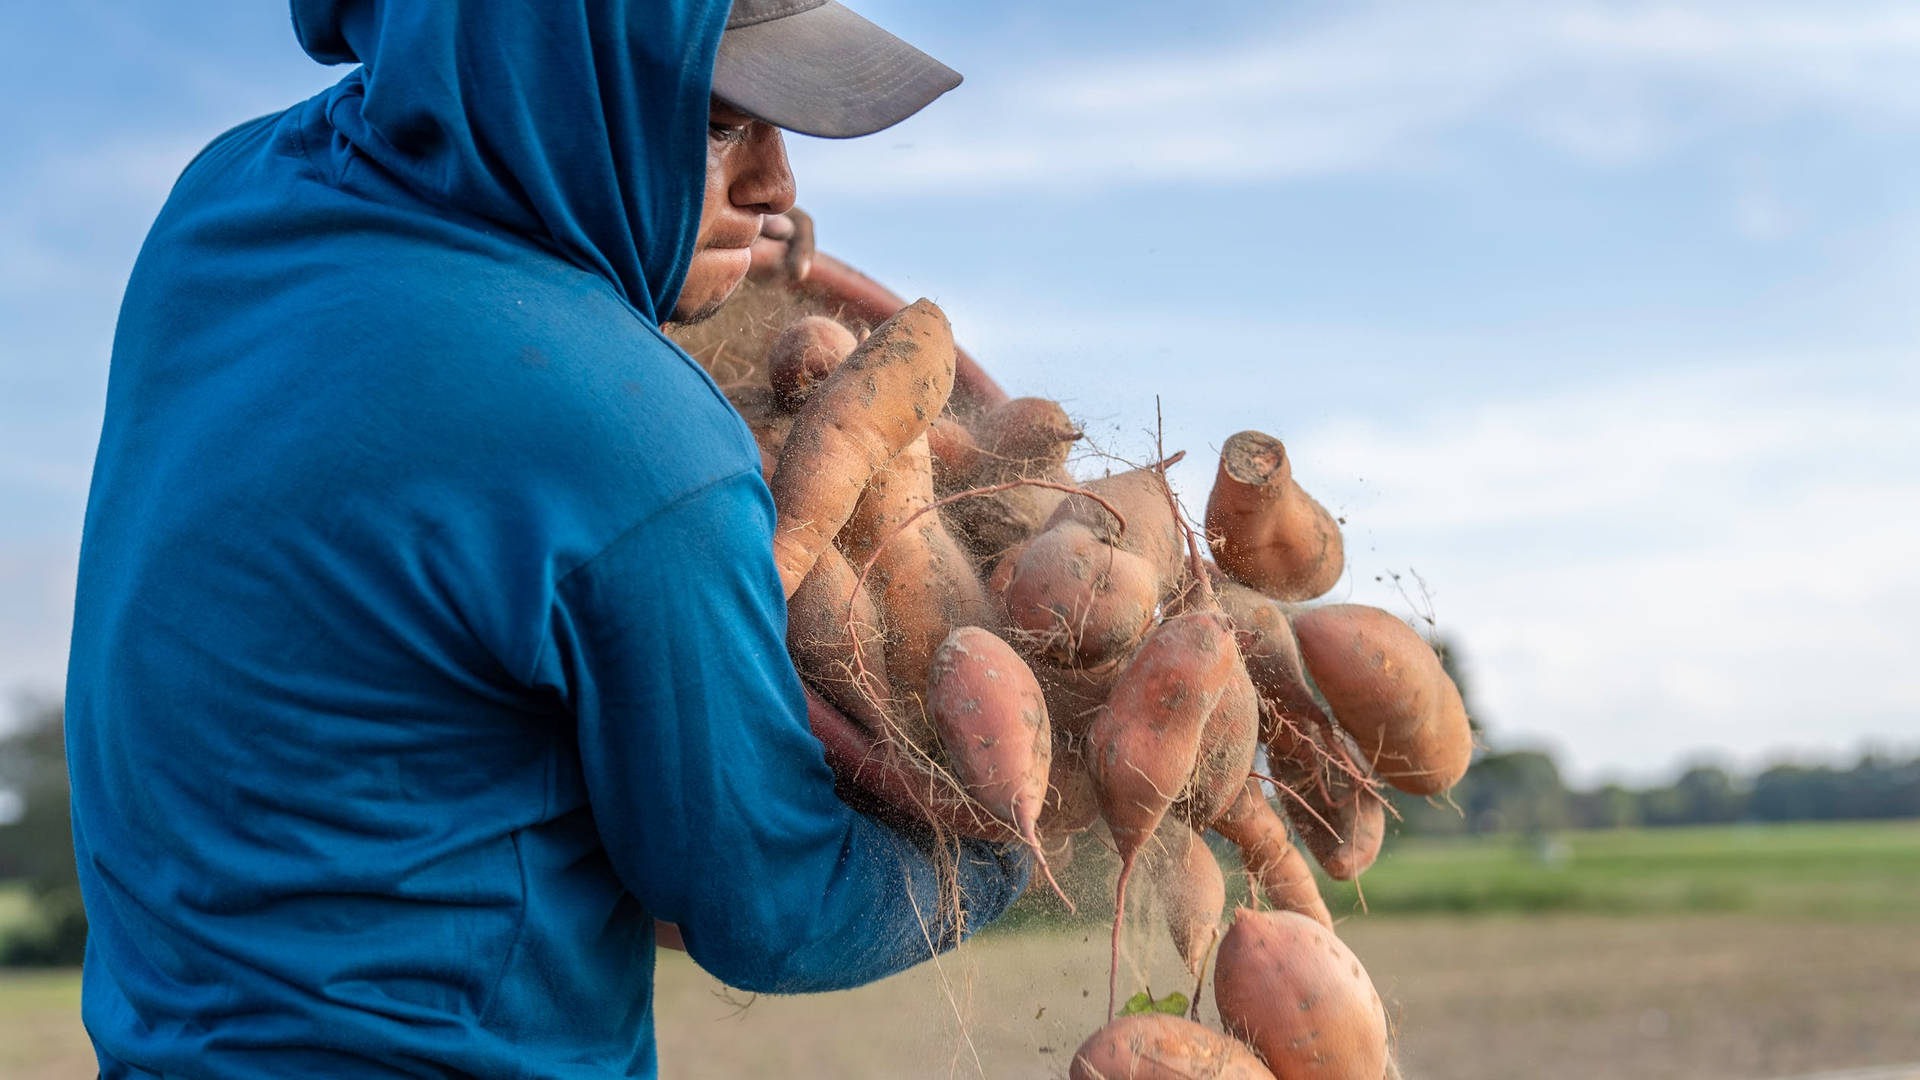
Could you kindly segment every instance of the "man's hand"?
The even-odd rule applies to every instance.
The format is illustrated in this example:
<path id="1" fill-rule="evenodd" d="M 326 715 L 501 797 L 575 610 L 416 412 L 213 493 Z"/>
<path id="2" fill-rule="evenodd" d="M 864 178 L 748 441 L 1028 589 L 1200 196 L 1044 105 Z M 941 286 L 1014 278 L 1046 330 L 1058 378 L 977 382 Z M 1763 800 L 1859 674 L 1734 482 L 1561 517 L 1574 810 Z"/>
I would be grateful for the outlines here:
<path id="1" fill-rule="evenodd" d="M 783 214 L 763 215 L 760 237 L 752 243 L 750 275 L 762 277 L 778 274 L 791 284 L 806 280 L 812 269 L 815 247 L 814 221 L 805 212 L 795 208 Z"/>

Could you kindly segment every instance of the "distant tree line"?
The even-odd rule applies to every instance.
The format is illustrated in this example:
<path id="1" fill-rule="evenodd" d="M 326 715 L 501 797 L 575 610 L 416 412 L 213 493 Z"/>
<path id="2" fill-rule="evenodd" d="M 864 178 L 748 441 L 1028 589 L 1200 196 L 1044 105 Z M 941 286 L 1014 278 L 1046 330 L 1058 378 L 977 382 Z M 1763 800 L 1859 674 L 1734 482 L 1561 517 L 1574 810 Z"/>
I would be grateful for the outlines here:
<path id="1" fill-rule="evenodd" d="M 1582 790 L 1567 786 L 1552 755 L 1534 750 L 1491 750 L 1478 756 L 1461 782 L 1441 801 L 1393 794 L 1403 833 L 1428 835 L 1513 832 L 1540 833 L 1570 828 L 1595 829 L 1767 822 L 1920 818 L 1920 755 L 1907 760 L 1874 752 L 1865 753 L 1850 767 L 1779 763 L 1749 778 L 1709 764 L 1689 767 L 1672 783 L 1637 787 L 1609 784 Z M 1441 636 L 1434 644 L 1443 664 L 1463 693 L 1479 739 L 1489 740 L 1456 642 Z"/>
<path id="2" fill-rule="evenodd" d="M 1484 753 L 1443 802 L 1394 794 L 1404 833 L 1425 835 L 1514 832 L 1541 833 L 1570 828 L 1595 829 L 1763 822 L 1920 818 L 1920 756 L 1905 761 L 1871 752 L 1849 767 L 1776 764 L 1749 779 L 1710 764 L 1688 768 L 1672 783 L 1638 787 L 1610 784 L 1581 790 L 1566 785 L 1552 756 L 1533 750 Z"/>
<path id="3" fill-rule="evenodd" d="M 78 964 L 84 948 L 86 929 L 74 859 L 68 806 L 69 790 L 64 754 L 62 710 L 58 705 L 30 709 L 26 724 L 0 740 L 0 792 L 4 792 L 5 818 L 0 818 L 0 890 L 11 886 L 25 891 L 31 902 L 30 918 L 14 926 L 0 925 L 0 966 Z"/>

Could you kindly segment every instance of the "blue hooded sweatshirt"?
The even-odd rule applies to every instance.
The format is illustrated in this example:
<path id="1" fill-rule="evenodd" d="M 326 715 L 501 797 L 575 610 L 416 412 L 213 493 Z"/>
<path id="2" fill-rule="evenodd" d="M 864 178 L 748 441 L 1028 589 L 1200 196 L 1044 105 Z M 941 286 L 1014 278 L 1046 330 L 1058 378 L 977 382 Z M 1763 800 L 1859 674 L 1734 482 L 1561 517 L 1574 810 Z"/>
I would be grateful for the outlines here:
<path id="1" fill-rule="evenodd" d="M 703 189 L 709 83 L 726 0 L 294 0 L 294 24 L 312 56 L 362 65 L 321 96 L 223 135 L 184 172 L 142 251 L 124 300 L 86 523 L 68 691 L 75 841 L 89 919 L 83 1012 L 105 1077 L 649 1077 L 656 1074 L 651 1005 L 655 918 L 679 924 L 692 958 L 731 986 L 776 993 L 846 988 L 904 969 L 960 936 L 941 910 L 928 842 L 854 813 L 837 799 L 784 647 L 785 605 L 769 551 L 774 514 L 751 437 L 708 377 L 660 333 L 692 254 Z M 1024 856 L 970 843 L 959 854 L 966 926 L 994 919 L 1025 884 Z"/>

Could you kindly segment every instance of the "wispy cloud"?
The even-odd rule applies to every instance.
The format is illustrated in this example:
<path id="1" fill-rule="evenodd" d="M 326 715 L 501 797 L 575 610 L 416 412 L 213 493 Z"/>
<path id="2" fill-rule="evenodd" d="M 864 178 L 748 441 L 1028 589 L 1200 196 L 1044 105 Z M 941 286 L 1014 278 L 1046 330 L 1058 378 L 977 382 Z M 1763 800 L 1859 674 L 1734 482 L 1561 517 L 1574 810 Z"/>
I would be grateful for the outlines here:
<path id="1" fill-rule="evenodd" d="M 1227 51 L 1092 56 L 1042 77 L 969 88 L 893 136 L 806 154 L 811 180 L 859 190 L 1047 187 L 1077 189 L 1139 182 L 1283 178 L 1444 165 L 1447 139 L 1466 129 L 1484 129 L 1588 161 L 1615 165 L 1671 150 L 1722 129 L 1838 107 L 1857 121 L 1920 127 L 1920 16 L 1908 5 L 1854 3 L 1808 6 L 1746 2 L 1545 4 L 1526 0 L 1377 0 L 1349 5 L 1304 26 L 1276 12 L 1271 30 Z"/>

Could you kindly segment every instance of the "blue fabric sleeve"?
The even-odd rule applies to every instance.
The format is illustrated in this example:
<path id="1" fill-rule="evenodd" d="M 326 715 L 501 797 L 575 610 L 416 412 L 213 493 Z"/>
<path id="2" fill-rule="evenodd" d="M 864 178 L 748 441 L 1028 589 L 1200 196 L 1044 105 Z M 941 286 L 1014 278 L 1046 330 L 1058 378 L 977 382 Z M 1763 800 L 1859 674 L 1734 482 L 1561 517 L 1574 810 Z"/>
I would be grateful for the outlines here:
<path id="1" fill-rule="evenodd" d="M 905 969 L 960 940 L 950 903 L 944 921 L 930 844 L 853 811 L 838 799 L 821 747 L 808 728 L 802 689 L 784 648 L 785 604 L 770 552 L 775 510 L 760 475 L 750 471 L 722 479 L 668 505 L 567 576 L 558 589 L 551 643 L 577 717 L 581 759 L 596 824 L 618 874 L 653 916 L 679 925 L 691 957 L 720 980 L 744 990 L 775 993 L 822 991 L 857 986 Z M 964 931 L 997 919 L 1025 886 L 1030 860 L 1018 848 L 965 840 L 955 852 Z"/>

